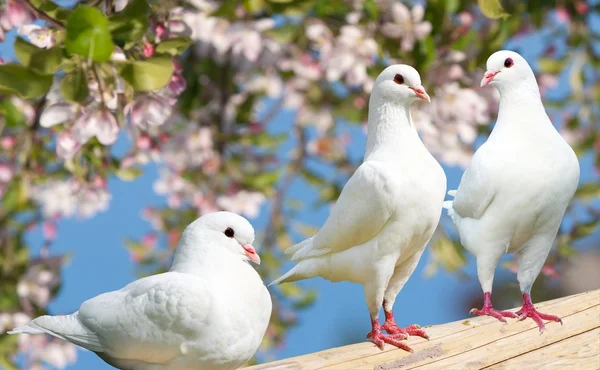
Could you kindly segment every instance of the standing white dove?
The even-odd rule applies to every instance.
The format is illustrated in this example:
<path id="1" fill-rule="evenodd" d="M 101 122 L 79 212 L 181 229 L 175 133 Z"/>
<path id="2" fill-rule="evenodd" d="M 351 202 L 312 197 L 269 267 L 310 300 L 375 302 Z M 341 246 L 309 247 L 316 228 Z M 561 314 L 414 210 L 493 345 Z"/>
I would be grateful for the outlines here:
<path id="1" fill-rule="evenodd" d="M 15 329 L 8 334 L 48 334 L 65 340 L 94 352 L 110 365 L 127 370 L 193 370 L 204 369 L 217 370 L 234 369 L 242 365 L 252 357 L 261 342 L 269 322 L 272 305 L 269 293 L 258 274 L 246 261 L 261 262 L 252 244 L 254 231 L 248 220 L 230 212 L 216 212 L 202 216 L 185 229 L 174 256 L 173 264 L 169 272 L 140 279 L 117 291 L 102 294 L 83 303 L 78 311 L 70 315 L 38 317 L 26 325 Z"/>
<path id="2" fill-rule="evenodd" d="M 394 65 L 386 68 L 376 79 L 369 102 L 368 131 L 364 160 L 345 186 L 325 223 L 316 235 L 286 250 L 298 264 L 272 284 L 294 281 L 319 276 L 334 282 L 347 281 L 363 284 L 373 330 L 367 335 L 381 349 L 385 342 L 412 352 L 409 347 L 400 341 L 411 335 L 428 336 L 417 324 L 404 329 L 397 326 L 392 310 L 396 297 L 416 267 L 426 245 L 432 236 L 439 222 L 446 188 L 446 177 L 440 165 L 427 150 L 421 141 L 411 119 L 410 104 L 418 99 L 430 102 L 417 71 L 409 65 Z M 381 327 L 378 316 L 382 304 L 387 321 Z M 390 334 L 381 334 L 384 329 Z"/>
<path id="3" fill-rule="evenodd" d="M 543 333 L 545 319 L 563 323 L 557 316 L 540 313 L 533 306 L 530 295 L 531 288 L 543 265 L 554 241 L 566 209 L 576 190 L 579 178 L 579 164 L 575 153 L 555 129 L 545 111 L 533 71 L 524 58 L 515 52 L 503 50 L 491 55 L 487 62 L 487 70 L 481 83 L 482 87 L 489 84 L 495 86 L 501 95 L 497 122 L 487 141 L 478 149 L 464 174 L 457 190 L 448 192 L 456 198 L 444 205 L 458 229 L 462 245 L 476 257 L 478 277 L 484 293 L 484 304 L 482 310 L 474 309 L 470 313 L 492 316 L 504 322 L 504 317 L 532 318 Z M 523 307 L 517 313 L 500 311 L 493 308 L 491 301 L 491 294 L 495 269 L 500 258 L 507 253 L 515 253 L 518 270 L 518 279 L 524 302 Z"/>

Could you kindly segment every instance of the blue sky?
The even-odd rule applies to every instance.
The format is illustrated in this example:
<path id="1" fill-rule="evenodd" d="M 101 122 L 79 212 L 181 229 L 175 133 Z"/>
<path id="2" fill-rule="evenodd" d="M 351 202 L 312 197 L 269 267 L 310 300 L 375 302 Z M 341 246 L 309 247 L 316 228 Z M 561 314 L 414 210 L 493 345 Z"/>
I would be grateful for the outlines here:
<path id="1" fill-rule="evenodd" d="M 150 225 L 139 216 L 144 207 L 164 204 L 164 199 L 153 192 L 152 185 L 157 177 L 157 170 L 153 164 L 145 169 L 144 175 L 133 182 L 123 182 L 113 178 L 107 183 L 113 196 L 108 211 L 88 220 L 67 219 L 59 222 L 59 236 L 51 250 L 55 253 L 67 253 L 71 255 L 70 263 L 63 269 L 63 287 L 49 308 L 52 314 L 70 313 L 78 309 L 81 302 L 103 292 L 118 289 L 134 279 L 135 267 L 123 245 L 125 238 L 138 238 L 150 230 Z M 286 346 L 276 353 L 278 359 L 317 351 L 344 344 L 342 340 L 347 337 L 362 339 L 371 328 L 361 286 L 349 283 L 331 283 L 319 278 L 301 282 L 302 286 L 318 290 L 318 298 L 314 305 L 300 313 L 299 325 L 288 331 Z M 476 276 L 472 257 L 469 256 L 469 264 L 465 270 L 467 279 L 441 271 L 429 279 L 424 278 L 423 269 L 430 257 L 427 249 L 414 274 L 398 297 L 394 311 L 400 325 L 404 326 L 414 323 L 422 325 L 438 324 L 467 317 L 468 313 L 459 303 L 467 296 L 480 291 Z M 68 369 L 105 370 L 108 366 L 92 353 L 81 350 L 78 354 L 79 361 Z M 350 151 L 353 158 L 361 158 L 364 150 L 364 138 L 357 130 L 343 124 L 342 130 L 349 130 L 353 139 Z M 303 220 L 315 225 L 321 225 L 327 216 L 327 209 L 322 209 L 302 215 Z M 299 197 L 309 202 L 315 198 L 314 191 L 298 182 L 290 189 Z M 448 180 L 448 189 L 456 189 L 462 173 L 462 169 L 445 167 Z M 42 244 L 41 234 L 37 230 L 31 233 L 28 241 L 35 255 Z M 526 41 L 528 59 L 541 49 L 539 40 Z M 13 56 L 9 41 L 0 46 L 0 57 L 10 60 Z M 289 127 L 289 121 L 284 114 L 274 121 L 273 126 L 286 131 Z M 123 136 L 116 145 L 116 151 L 121 150 L 129 144 Z M 498 277 L 512 277 L 509 272 L 500 270 Z M 263 225 L 265 220 L 259 218 L 254 224 Z M 282 145 L 282 156 L 290 145 Z M 448 222 L 447 216 L 443 215 L 443 222 Z"/>

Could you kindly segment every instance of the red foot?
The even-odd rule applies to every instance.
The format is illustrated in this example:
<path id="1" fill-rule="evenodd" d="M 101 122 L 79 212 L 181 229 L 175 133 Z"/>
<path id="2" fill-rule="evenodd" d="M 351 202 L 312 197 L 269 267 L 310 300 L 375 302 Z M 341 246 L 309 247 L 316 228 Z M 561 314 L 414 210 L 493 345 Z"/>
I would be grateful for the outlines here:
<path id="1" fill-rule="evenodd" d="M 405 333 L 393 334 L 381 334 L 381 327 L 378 319 L 374 319 L 376 320 L 372 320 L 372 331 L 367 334 L 367 338 L 371 340 L 374 344 L 382 350 L 384 349 L 384 343 L 387 343 L 404 350 L 410 352 L 414 351 L 407 345 L 400 341 L 407 338 L 409 336 Z"/>
<path id="2" fill-rule="evenodd" d="M 470 314 L 474 314 L 479 316 L 486 315 L 496 318 L 502 322 L 506 322 L 505 317 L 516 318 L 518 314 L 508 311 L 499 311 L 493 308 L 491 301 L 491 292 L 484 292 L 484 304 L 481 310 L 475 308 L 471 309 Z"/>
<path id="3" fill-rule="evenodd" d="M 426 333 L 419 325 L 415 324 L 411 325 L 406 328 L 402 328 L 398 326 L 394 319 L 393 312 L 384 311 L 386 317 L 386 321 L 381 329 L 386 331 L 390 334 L 396 335 L 397 334 L 406 334 L 407 339 L 409 335 L 412 336 L 419 336 L 426 339 L 430 339 Z"/>
<path id="4" fill-rule="evenodd" d="M 545 329 L 545 325 L 542 320 L 546 320 L 558 322 L 562 324 L 562 320 L 558 316 L 541 313 L 536 310 L 532 302 L 529 294 L 525 293 L 523 295 L 524 304 L 522 308 L 516 313 L 520 321 L 524 320 L 529 317 L 533 319 L 537 324 L 540 330 L 540 334 L 544 332 Z"/>

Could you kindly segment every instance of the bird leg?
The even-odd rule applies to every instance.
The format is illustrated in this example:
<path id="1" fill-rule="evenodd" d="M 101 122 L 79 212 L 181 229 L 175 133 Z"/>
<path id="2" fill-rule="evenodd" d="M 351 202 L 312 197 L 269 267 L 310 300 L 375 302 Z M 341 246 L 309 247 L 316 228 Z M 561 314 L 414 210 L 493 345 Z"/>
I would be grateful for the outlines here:
<path id="1" fill-rule="evenodd" d="M 374 344 L 382 350 L 384 349 L 384 343 L 387 343 L 404 350 L 410 352 L 414 351 L 407 345 L 400 341 L 408 338 L 408 335 L 405 333 L 391 334 L 382 334 L 379 319 L 372 319 L 372 331 L 367 334 L 367 338 L 371 340 Z"/>
<path id="2" fill-rule="evenodd" d="M 390 334 L 394 335 L 403 333 L 407 336 L 419 336 L 426 339 L 430 339 L 429 338 L 425 331 L 417 324 L 413 324 L 405 328 L 399 327 L 395 321 L 394 316 L 392 311 L 387 311 L 384 309 L 386 320 L 384 324 L 381 329 L 386 331 Z"/>
<path id="3" fill-rule="evenodd" d="M 491 292 L 484 292 L 484 304 L 481 310 L 475 308 L 471 309 L 470 314 L 474 314 L 479 316 L 486 315 L 496 318 L 502 322 L 506 322 L 505 317 L 517 318 L 517 314 L 509 311 L 499 311 L 493 308 L 491 301 Z"/>
<path id="4" fill-rule="evenodd" d="M 541 313 L 536 310 L 532 302 L 529 294 L 523 292 L 523 297 L 524 303 L 522 308 L 515 313 L 518 315 L 519 322 L 529 317 L 533 319 L 537 324 L 539 328 L 540 333 L 543 333 L 545 329 L 545 325 L 542 320 L 548 320 L 562 323 L 562 320 L 558 316 Z"/>

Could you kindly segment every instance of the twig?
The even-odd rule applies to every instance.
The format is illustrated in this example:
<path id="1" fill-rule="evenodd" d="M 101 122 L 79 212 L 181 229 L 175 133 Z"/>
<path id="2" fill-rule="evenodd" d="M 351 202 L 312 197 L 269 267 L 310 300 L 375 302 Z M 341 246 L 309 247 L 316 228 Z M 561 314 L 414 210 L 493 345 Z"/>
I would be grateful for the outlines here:
<path id="1" fill-rule="evenodd" d="M 107 0 L 106 3 L 106 15 L 110 16 L 112 14 L 113 10 L 113 0 Z"/>
<path id="2" fill-rule="evenodd" d="M 232 53 L 230 51 L 226 57 L 226 61 L 221 71 L 220 88 L 221 95 L 220 96 L 219 118 L 220 120 L 220 129 L 221 133 L 217 137 L 219 138 L 215 146 L 219 154 L 223 154 L 225 149 L 225 145 L 226 139 L 229 133 L 229 129 L 225 118 L 226 114 L 226 108 L 231 95 L 229 83 L 229 78 L 231 66 L 230 58 Z"/>
<path id="3" fill-rule="evenodd" d="M 306 134 L 300 126 L 294 125 L 295 132 L 298 137 L 298 145 L 297 143 L 298 154 L 290 164 L 287 172 L 273 198 L 272 209 L 271 214 L 267 223 L 263 245 L 266 248 L 272 248 L 275 244 L 277 231 L 275 226 L 282 213 L 283 201 L 287 192 L 295 177 L 302 167 L 307 156 L 306 149 L 306 143 L 307 139 Z"/>
<path id="4" fill-rule="evenodd" d="M 22 0 L 24 5 L 38 18 L 43 20 L 49 23 L 58 28 L 63 29 L 65 28 L 65 25 L 61 22 L 53 18 L 43 11 L 35 7 L 30 1 L 31 0 Z"/>
<path id="5" fill-rule="evenodd" d="M 100 95 L 101 101 L 104 107 L 106 107 L 106 104 L 104 98 L 104 91 L 102 87 L 101 80 L 99 77 L 96 67 L 97 66 L 93 63 L 91 66 L 91 69 L 94 76 L 98 84 L 98 90 Z"/>

